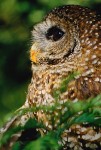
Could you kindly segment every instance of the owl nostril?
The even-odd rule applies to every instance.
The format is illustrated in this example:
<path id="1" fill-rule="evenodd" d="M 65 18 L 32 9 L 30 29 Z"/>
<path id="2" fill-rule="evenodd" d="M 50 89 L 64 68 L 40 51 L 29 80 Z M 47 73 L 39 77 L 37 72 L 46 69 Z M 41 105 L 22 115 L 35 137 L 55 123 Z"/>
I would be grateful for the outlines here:
<path id="1" fill-rule="evenodd" d="M 58 27 L 56 26 L 52 26 L 54 27 L 49 28 L 46 34 L 46 37 L 48 40 L 57 41 L 62 38 L 65 33 Z"/>

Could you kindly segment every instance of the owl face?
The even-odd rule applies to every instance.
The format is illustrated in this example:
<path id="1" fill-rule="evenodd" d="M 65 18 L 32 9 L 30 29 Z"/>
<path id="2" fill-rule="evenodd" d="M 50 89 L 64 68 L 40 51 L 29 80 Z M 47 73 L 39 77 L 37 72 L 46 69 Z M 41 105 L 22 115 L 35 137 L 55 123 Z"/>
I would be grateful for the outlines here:
<path id="1" fill-rule="evenodd" d="M 60 62 L 66 60 L 64 59 L 69 59 L 77 52 L 78 42 L 78 35 L 74 26 L 67 20 L 67 21 L 63 18 L 58 17 L 60 16 L 54 15 L 50 15 L 52 16 L 48 16 L 44 21 L 40 23 L 35 26 L 33 32 L 32 30 L 33 40 L 34 45 L 33 45 L 31 50 L 32 52 L 32 62 L 34 56 L 34 62 L 41 63 L 45 63 L 54 65 L 59 63 Z"/>

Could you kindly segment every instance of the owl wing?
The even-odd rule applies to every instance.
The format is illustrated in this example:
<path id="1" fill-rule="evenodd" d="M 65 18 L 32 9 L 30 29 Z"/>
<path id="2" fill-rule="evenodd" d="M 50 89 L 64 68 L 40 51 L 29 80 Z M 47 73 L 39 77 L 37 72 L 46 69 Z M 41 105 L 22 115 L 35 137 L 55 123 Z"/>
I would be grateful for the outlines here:
<path id="1" fill-rule="evenodd" d="M 71 82 L 68 86 L 68 95 L 69 99 L 73 100 L 74 99 L 76 98 L 80 100 L 84 100 L 85 98 L 85 100 L 91 97 L 94 97 L 101 93 L 101 88 L 100 75 L 98 76 L 97 77 L 95 73 L 94 77 L 93 74 L 91 78 L 91 76 L 82 76 L 77 79 L 76 80 Z"/>

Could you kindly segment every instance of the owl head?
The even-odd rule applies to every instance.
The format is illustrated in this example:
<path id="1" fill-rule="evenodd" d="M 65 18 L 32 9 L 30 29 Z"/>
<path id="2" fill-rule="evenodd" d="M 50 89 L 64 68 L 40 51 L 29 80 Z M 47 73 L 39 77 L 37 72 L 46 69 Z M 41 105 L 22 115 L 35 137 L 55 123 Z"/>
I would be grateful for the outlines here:
<path id="1" fill-rule="evenodd" d="M 54 9 L 48 14 L 42 22 L 36 25 L 35 26 L 32 32 L 32 40 L 33 42 L 32 47 L 30 52 L 31 56 L 31 59 L 34 64 L 40 64 L 55 65 L 60 64 L 64 62 L 75 62 L 79 65 L 81 63 L 85 65 L 85 66 L 89 65 L 89 64 L 94 66 L 93 62 L 92 55 L 96 55 L 96 58 L 100 59 L 100 55 L 99 55 L 101 47 L 100 44 L 100 23 L 101 18 L 99 14 L 98 16 L 97 13 L 93 11 L 88 8 L 84 8 L 80 6 L 70 5 L 66 5 Z"/>
<path id="2" fill-rule="evenodd" d="M 33 44 L 31 50 L 31 60 L 35 63 L 39 64 L 43 64 L 45 63 L 51 65 L 56 65 L 60 62 L 62 62 L 66 60 L 67 59 L 73 59 L 74 54 L 76 54 L 79 50 L 79 37 L 77 29 L 73 22 L 72 22 L 68 19 L 64 17 L 63 13 L 64 7 L 59 7 L 61 8 L 56 8 L 51 11 L 45 18 L 43 21 L 35 26 L 33 31 L 32 32 L 32 36 Z M 62 13 L 61 11 L 62 9 Z"/>

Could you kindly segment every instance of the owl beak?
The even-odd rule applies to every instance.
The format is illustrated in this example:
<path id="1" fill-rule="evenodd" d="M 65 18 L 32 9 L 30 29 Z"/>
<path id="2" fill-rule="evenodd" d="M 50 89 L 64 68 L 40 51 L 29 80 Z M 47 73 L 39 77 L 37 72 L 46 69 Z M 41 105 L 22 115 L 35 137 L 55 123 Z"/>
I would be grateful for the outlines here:
<path id="1" fill-rule="evenodd" d="M 38 56 L 40 52 L 40 51 L 37 47 L 37 43 L 34 43 L 31 48 L 30 51 L 30 60 L 35 63 L 38 63 Z"/>

